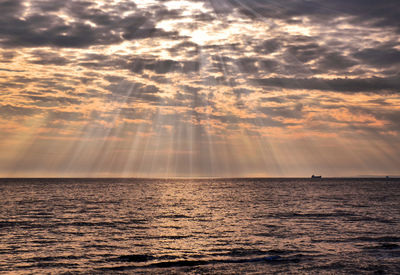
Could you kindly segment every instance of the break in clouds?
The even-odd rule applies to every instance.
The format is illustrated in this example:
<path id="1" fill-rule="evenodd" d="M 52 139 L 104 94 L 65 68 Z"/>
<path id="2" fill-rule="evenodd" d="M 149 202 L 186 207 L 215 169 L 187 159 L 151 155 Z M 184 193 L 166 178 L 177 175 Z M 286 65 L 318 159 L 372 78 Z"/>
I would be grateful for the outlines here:
<path id="1" fill-rule="evenodd" d="M 400 24 L 400 6 L 397 1 L 339 0 L 335 1 L 307 0 L 274 1 L 256 0 L 155 1 L 100 1 L 0 0 L 0 165 L 0 174 L 14 176 L 29 175 L 106 176 L 286 176 L 318 173 L 332 175 L 396 174 L 400 165 Z"/>

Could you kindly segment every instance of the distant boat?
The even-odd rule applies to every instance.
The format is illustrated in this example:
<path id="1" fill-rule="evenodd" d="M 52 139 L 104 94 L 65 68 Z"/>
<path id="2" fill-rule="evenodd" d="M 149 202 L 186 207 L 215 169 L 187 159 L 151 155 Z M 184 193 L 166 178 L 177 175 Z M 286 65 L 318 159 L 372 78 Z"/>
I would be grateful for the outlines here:
<path id="1" fill-rule="evenodd" d="M 317 176 L 316 175 L 312 175 L 311 178 L 312 179 L 320 179 L 323 177 L 321 175 Z"/>
<path id="2" fill-rule="evenodd" d="M 386 176 L 386 179 L 390 179 L 390 177 L 388 176 Z"/>

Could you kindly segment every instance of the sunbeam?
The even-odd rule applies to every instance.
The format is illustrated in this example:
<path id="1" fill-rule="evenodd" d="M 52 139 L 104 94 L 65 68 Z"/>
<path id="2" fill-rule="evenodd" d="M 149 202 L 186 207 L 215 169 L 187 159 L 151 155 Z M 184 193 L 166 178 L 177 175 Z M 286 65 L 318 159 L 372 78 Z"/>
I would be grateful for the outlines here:
<path id="1" fill-rule="evenodd" d="M 399 274 L 399 260 L 400 122 L 400 6 L 398 0 L 372 1 L 350 0 L 54 0 L 0 0 L 0 220 L 0 273 L 59 274 L 204 274 L 338 274 Z"/>
<path id="2" fill-rule="evenodd" d="M 211 0 L 203 1 L 99 1 L 51 3 L 47 1 L 29 2 L 1 2 L 5 22 L 0 30 L 1 60 L 0 149 L 5 153 L 0 156 L 0 176 L 32 175 L 154 177 L 305 176 L 311 173 L 328 175 L 397 174 L 400 161 L 398 152 L 400 100 L 398 93 L 400 85 L 398 74 L 400 42 L 397 36 L 396 5 L 388 2 L 373 13 L 372 4 L 361 7 L 354 1 L 341 1 L 336 5 L 326 1 L 291 1 L 284 4 L 278 1 Z"/>

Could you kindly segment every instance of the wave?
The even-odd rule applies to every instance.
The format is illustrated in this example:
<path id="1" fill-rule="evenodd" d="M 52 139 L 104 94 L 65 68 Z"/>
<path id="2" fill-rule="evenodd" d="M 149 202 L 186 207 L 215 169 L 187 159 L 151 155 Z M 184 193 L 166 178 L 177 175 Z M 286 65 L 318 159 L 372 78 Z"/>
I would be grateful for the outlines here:
<path id="1" fill-rule="evenodd" d="M 44 228 L 67 227 L 65 226 L 80 227 L 111 227 L 113 228 L 117 226 L 127 226 L 134 229 L 147 229 L 150 227 L 144 226 L 140 226 L 136 224 L 145 224 L 145 222 L 141 220 L 131 220 L 129 221 L 123 221 L 101 222 L 85 222 L 81 221 L 69 222 L 58 221 L 58 222 L 39 223 L 36 221 L 0 221 L 0 229 L 2 228 L 19 227 L 25 229 Z M 41 217 L 34 217 L 37 218 L 43 218 Z"/>
<path id="2" fill-rule="evenodd" d="M 27 258 L 27 262 L 38 262 L 47 261 L 47 262 L 51 261 L 66 260 L 64 259 L 71 260 L 75 260 L 83 258 L 81 257 L 80 257 L 72 255 L 67 255 L 69 256 L 57 256 L 39 257 L 35 257 L 28 259 Z"/>
<path id="3" fill-rule="evenodd" d="M 215 249 L 210 251 L 217 252 L 210 255 L 215 256 L 221 256 L 240 257 L 244 257 L 258 255 L 280 255 L 294 253 L 300 251 L 294 251 L 284 250 L 274 249 L 266 251 L 257 249 L 246 249 L 241 248 L 237 249 L 234 249 L 227 251 L 224 249 Z"/>
<path id="4" fill-rule="evenodd" d="M 100 268 L 97 270 L 108 271 L 120 271 L 133 269 L 160 268 L 183 267 L 191 267 L 204 265 L 217 264 L 227 264 L 248 263 L 261 262 L 273 264 L 286 263 L 296 263 L 300 262 L 301 254 L 289 257 L 284 257 L 277 255 L 271 255 L 259 257 L 247 258 L 214 259 L 200 260 L 196 260 L 190 259 L 186 260 L 162 261 L 155 262 L 144 265 L 117 266 Z M 118 260 L 124 262 L 126 261 L 131 262 L 146 262 L 161 259 L 148 255 L 126 255 L 113 259 L 113 261 Z M 199 256 L 200 258 L 203 256 Z"/>
<path id="5" fill-rule="evenodd" d="M 255 215 L 254 218 L 303 218 L 318 219 L 336 217 L 351 217 L 356 216 L 352 213 L 343 211 L 334 211 L 336 212 L 320 213 L 309 213 L 289 212 L 280 212 L 276 213 L 260 214 Z"/>
<path id="6" fill-rule="evenodd" d="M 365 247 L 365 249 L 380 249 L 389 250 L 400 249 L 400 245 L 393 243 L 385 243 L 375 246 Z"/>
<path id="7" fill-rule="evenodd" d="M 400 237 L 394 236 L 371 237 L 366 237 L 362 236 L 361 237 L 349 238 L 342 239 L 338 238 L 332 239 L 313 239 L 312 242 L 321 242 L 334 243 L 338 242 L 342 243 L 351 242 L 349 243 L 358 242 L 375 242 L 380 243 L 384 242 L 388 243 L 393 242 L 400 242 Z"/>
<path id="8" fill-rule="evenodd" d="M 188 215 L 178 214 L 172 214 L 168 215 L 169 214 L 165 215 L 161 215 L 154 217 L 157 219 L 189 219 L 194 217 L 186 216 Z"/>
<path id="9" fill-rule="evenodd" d="M 40 262 L 31 265 L 27 265 L 15 266 L 15 268 L 20 269 L 24 269 L 41 268 L 74 268 L 78 266 L 79 266 L 79 264 L 73 263 L 52 262 Z"/>
<path id="10" fill-rule="evenodd" d="M 156 259 L 155 258 L 154 256 L 143 254 L 133 254 L 131 255 L 122 255 L 115 258 L 110 259 L 110 261 L 131 262 L 146 262 L 152 260 Z"/>

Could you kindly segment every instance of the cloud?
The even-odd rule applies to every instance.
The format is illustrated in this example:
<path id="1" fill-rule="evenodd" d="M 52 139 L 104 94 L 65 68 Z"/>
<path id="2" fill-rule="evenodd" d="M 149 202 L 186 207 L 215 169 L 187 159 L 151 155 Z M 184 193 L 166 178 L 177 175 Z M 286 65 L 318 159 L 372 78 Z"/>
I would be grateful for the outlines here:
<path id="1" fill-rule="evenodd" d="M 84 120 L 84 116 L 83 114 L 79 112 L 67 111 L 61 111 L 53 110 L 48 113 L 48 118 L 47 116 L 48 121 L 52 123 L 55 121 L 63 121 L 67 122 L 72 121 L 82 121 Z"/>
<path id="2" fill-rule="evenodd" d="M 265 40 L 260 44 L 255 47 L 255 51 L 259 53 L 269 54 L 275 52 L 282 46 L 280 40 L 276 38 L 272 39 Z"/>
<path id="3" fill-rule="evenodd" d="M 58 107 L 72 105 L 78 105 L 82 103 L 82 101 L 78 99 L 71 97 L 66 97 L 58 96 L 60 97 L 50 96 L 37 96 L 31 95 L 29 96 L 24 96 L 27 98 L 31 100 L 32 101 L 32 105 L 43 107 Z"/>
<path id="4" fill-rule="evenodd" d="M 49 148 L 76 148 L 62 141 L 66 137 L 74 139 L 79 148 L 87 148 L 88 156 L 105 155 L 97 163 L 106 163 L 105 159 L 120 159 L 135 158 L 138 147 L 145 156 L 156 161 L 157 157 L 152 152 L 170 152 L 169 164 L 185 162 L 175 155 L 187 152 L 194 159 L 201 159 L 209 165 L 211 158 L 236 169 L 229 154 L 243 157 L 241 163 L 256 164 L 255 158 L 268 160 L 271 154 L 261 155 L 265 148 L 273 148 L 278 153 L 295 147 L 300 137 L 316 143 L 316 150 L 325 146 L 325 136 L 336 138 L 339 144 L 359 143 L 359 137 L 381 142 L 388 136 L 398 138 L 400 131 L 398 108 L 400 55 L 398 39 L 400 10 L 398 1 L 344 0 L 288 0 L 283 2 L 276 0 L 198 0 L 188 1 L 76 0 L 56 1 L 0 0 L 0 72 L 0 116 L 4 123 L 0 128 L 36 137 L 52 139 L 57 136 L 60 143 Z M 30 117 L 39 114 L 38 128 L 32 126 Z M 146 167 L 132 162 L 120 166 Z M 101 148 L 91 141 L 102 138 Z M 74 165 L 60 161 L 60 167 Z M 293 155 L 302 156 L 301 152 L 293 151 Z M 384 156 L 377 151 L 377 160 Z M 25 143 L 20 148 L 30 148 Z M 385 136 L 380 141 L 377 135 Z"/>
<path id="5" fill-rule="evenodd" d="M 169 52 L 174 55 L 179 55 L 183 53 L 183 54 L 190 57 L 198 55 L 200 51 L 200 49 L 199 45 L 193 42 L 189 41 L 183 41 L 172 47 L 168 49 Z"/>
<path id="6" fill-rule="evenodd" d="M 118 44 L 125 40 L 142 39 L 152 37 L 163 37 L 172 39 L 178 36 L 178 31 L 168 32 L 156 27 L 153 20 L 161 20 L 160 15 L 141 11 L 137 10 L 135 3 L 123 2 L 105 5 L 102 9 L 94 7 L 95 2 L 81 2 L 69 0 L 62 4 L 55 4 L 54 1 L 45 1 L 35 2 L 32 9 L 34 12 L 22 18 L 21 17 L 26 8 L 23 4 L 24 1 L 3 1 L 0 5 L 0 9 L 2 13 L 0 20 L 0 44 L 7 47 L 40 47 L 47 46 L 63 48 L 85 48 L 96 45 L 103 45 Z M 55 12 L 62 12 L 73 20 L 67 20 L 60 16 Z M 135 13 L 124 17 L 121 14 L 127 9 Z"/>
<path id="7" fill-rule="evenodd" d="M 13 51 L 3 51 L 1 54 L 2 57 L 1 60 L 2 63 L 8 63 L 12 61 L 12 60 L 16 55 L 17 54 Z"/>
<path id="8" fill-rule="evenodd" d="M 259 107 L 259 111 L 268 116 L 269 117 L 274 117 L 293 118 L 298 119 L 302 118 L 305 112 L 303 110 L 303 105 L 300 103 L 298 103 L 294 106 L 290 106 L 270 107 Z"/>
<path id="9" fill-rule="evenodd" d="M 307 43 L 309 44 L 291 45 L 286 48 L 287 52 L 289 55 L 294 57 L 298 60 L 305 63 L 319 58 L 325 53 L 325 49 L 321 47 L 316 43 Z"/>
<path id="10" fill-rule="evenodd" d="M 29 61 L 29 62 L 33 64 L 46 65 L 52 65 L 63 66 L 68 64 L 72 61 L 70 59 L 63 57 L 58 54 L 53 52 L 40 50 L 35 50 L 37 51 L 32 52 L 32 56 L 35 58 Z"/>
<path id="11" fill-rule="evenodd" d="M 351 59 L 346 57 L 341 54 L 336 52 L 331 52 L 333 53 L 328 53 L 323 56 L 318 62 L 317 65 L 319 70 L 323 72 L 326 72 L 332 70 L 345 70 L 356 65 L 358 63 L 357 62 Z"/>
<path id="12" fill-rule="evenodd" d="M 6 104 L 8 105 L 0 105 L 0 116 L 7 119 L 15 117 L 20 117 L 31 116 L 40 112 L 40 109 L 28 107 L 15 106 L 10 104 Z"/>
<path id="13" fill-rule="evenodd" d="M 107 86 L 106 89 L 111 92 L 110 99 L 113 99 L 121 101 L 128 101 L 126 100 L 135 101 L 139 101 L 151 103 L 155 103 L 159 102 L 162 98 L 157 94 L 161 91 L 156 86 L 152 85 L 145 85 L 141 83 L 132 82 L 130 81 L 124 80 L 119 82 L 113 83 Z"/>
<path id="14" fill-rule="evenodd" d="M 252 79 L 256 85 L 259 85 L 267 87 L 291 89 L 298 90 L 315 90 L 348 93 L 358 93 L 363 92 L 367 93 L 388 94 L 398 93 L 400 90 L 400 80 L 398 77 L 382 78 L 377 77 L 369 78 L 357 78 L 353 79 L 345 78 L 328 79 L 316 78 L 281 78 L 278 77 L 274 78 Z"/>
<path id="15" fill-rule="evenodd" d="M 165 74 L 171 72 L 189 73 L 198 71 L 200 67 L 200 63 L 197 61 L 190 61 L 192 60 L 184 61 L 177 61 L 169 59 L 162 60 L 158 59 L 152 59 L 134 58 L 127 63 L 126 66 L 130 71 L 137 73 L 141 73 L 145 70 L 149 70 L 154 72 L 158 74 Z"/>
<path id="16" fill-rule="evenodd" d="M 241 58 L 237 60 L 239 68 L 241 72 L 246 73 L 252 74 L 257 72 L 258 70 L 258 69 L 255 64 L 257 60 L 253 58 Z"/>
<path id="17" fill-rule="evenodd" d="M 295 21 L 295 18 L 305 17 L 319 24 L 331 22 L 339 18 L 347 17 L 349 23 L 380 28 L 384 27 L 393 28 L 399 33 L 400 27 L 398 24 L 398 18 L 400 14 L 400 9 L 397 0 L 388 0 L 383 2 L 359 0 L 339 0 L 335 1 L 325 0 L 310 0 L 306 1 L 300 0 L 290 0 L 283 2 L 276 0 L 269 1 L 249 0 L 242 1 L 228 0 L 210 0 L 211 4 L 217 12 L 230 12 L 235 8 L 239 9 L 241 13 L 253 19 L 266 19 L 273 18 L 285 20 L 288 22 Z M 223 4 L 216 5 L 216 2 L 222 2 Z"/>
<path id="18" fill-rule="evenodd" d="M 386 109 L 379 108 L 373 109 L 360 106 L 343 106 L 346 108 L 353 114 L 358 116 L 363 115 L 367 115 L 371 116 L 376 120 L 383 121 L 385 125 L 383 130 L 381 126 L 372 125 L 366 127 L 365 129 L 370 131 L 371 129 L 376 131 L 377 129 L 380 130 L 400 132 L 400 110 L 393 109 L 393 107 Z"/>
<path id="19" fill-rule="evenodd" d="M 379 68 L 386 67 L 394 65 L 400 65 L 400 50 L 394 48 L 383 46 L 384 47 L 370 48 L 364 49 L 355 53 L 354 52 L 354 57 L 358 59 L 365 64 L 371 65 Z"/>

